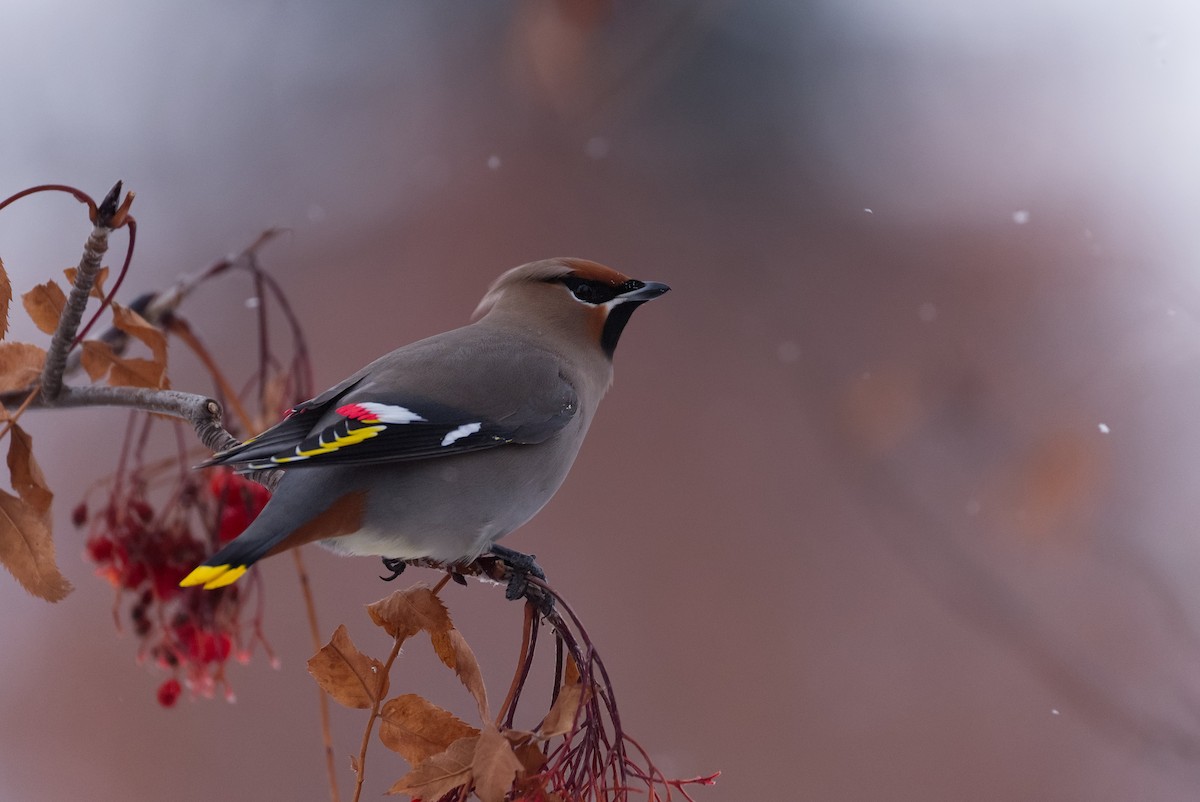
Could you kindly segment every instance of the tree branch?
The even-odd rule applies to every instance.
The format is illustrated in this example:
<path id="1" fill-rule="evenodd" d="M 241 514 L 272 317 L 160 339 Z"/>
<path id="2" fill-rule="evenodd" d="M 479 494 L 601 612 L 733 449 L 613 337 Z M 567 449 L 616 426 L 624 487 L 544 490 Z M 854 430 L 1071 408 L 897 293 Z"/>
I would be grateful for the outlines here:
<path id="1" fill-rule="evenodd" d="M 57 400 L 64 388 L 63 377 L 69 352 L 74 342 L 90 294 L 101 265 L 101 261 L 108 248 L 108 236 L 114 224 L 114 216 L 119 212 L 117 203 L 123 183 L 118 182 L 97 209 L 94 221 L 94 228 L 86 243 L 77 267 L 76 278 L 49 347 L 41 378 L 41 397 L 50 402 Z"/>
<path id="2" fill-rule="evenodd" d="M 92 385 L 75 387 L 66 385 L 63 381 L 69 353 L 74 345 L 86 306 L 108 246 L 108 235 L 115 228 L 133 220 L 127 215 L 132 193 L 119 203 L 123 183 L 118 181 L 92 215 L 94 226 L 80 258 L 71 291 L 50 344 L 36 394 L 31 394 L 30 389 L 0 394 L 0 403 L 6 408 L 60 408 L 94 406 L 128 407 L 178 417 L 191 423 L 198 438 L 205 447 L 214 452 L 223 450 L 241 442 L 222 426 L 222 409 L 218 402 L 206 396 L 170 390 Z M 281 476 L 280 471 L 261 471 L 249 476 L 272 490 Z"/>

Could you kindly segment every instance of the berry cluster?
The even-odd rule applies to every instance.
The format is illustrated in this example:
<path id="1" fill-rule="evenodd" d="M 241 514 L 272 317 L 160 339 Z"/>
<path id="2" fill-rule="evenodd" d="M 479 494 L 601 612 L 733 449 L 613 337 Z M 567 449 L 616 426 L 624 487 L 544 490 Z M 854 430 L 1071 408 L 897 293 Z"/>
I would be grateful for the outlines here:
<path id="1" fill-rule="evenodd" d="M 135 636 L 140 639 L 139 660 L 148 659 L 171 675 L 158 689 L 157 699 L 165 707 L 174 706 L 185 686 L 194 694 L 210 697 L 220 688 L 230 700 L 233 696 L 223 668 L 231 656 L 246 663 L 254 641 L 261 642 L 270 657 L 257 615 L 247 624 L 242 617 L 247 592 L 260 584 L 255 576 L 243 587 L 233 585 L 211 591 L 179 588 L 179 582 L 220 545 L 238 536 L 257 516 L 270 496 L 266 489 L 226 469 L 209 469 L 206 481 L 195 475 L 184 476 L 166 502 L 156 509 L 147 496 L 147 483 L 137 471 L 120 477 L 102 508 L 90 513 L 86 501 L 77 507 L 73 516 L 77 527 L 87 525 L 86 554 L 97 566 L 96 572 L 116 589 L 114 616 L 120 629 L 123 619 L 121 609 L 128 603 L 128 618 Z"/>

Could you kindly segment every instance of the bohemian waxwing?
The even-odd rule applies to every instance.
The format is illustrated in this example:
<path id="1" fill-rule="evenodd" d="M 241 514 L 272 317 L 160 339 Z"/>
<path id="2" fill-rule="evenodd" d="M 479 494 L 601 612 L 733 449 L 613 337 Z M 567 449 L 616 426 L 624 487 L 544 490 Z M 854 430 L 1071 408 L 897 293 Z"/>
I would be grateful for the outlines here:
<path id="1" fill-rule="evenodd" d="M 314 540 L 342 554 L 380 556 L 396 572 L 404 560 L 424 558 L 443 563 L 467 562 L 493 550 L 493 543 L 526 522 L 546 504 L 564 480 L 612 378 L 612 356 L 620 335 L 635 308 L 669 290 L 666 284 L 637 281 L 603 265 L 581 259 L 561 258 L 530 263 L 504 273 L 491 287 L 476 310 L 477 322 L 398 348 L 313 399 L 294 407 L 279 424 L 239 445 L 215 455 L 206 465 L 231 465 L 240 470 L 286 469 L 270 501 L 245 531 L 190 573 L 180 584 L 211 589 L 231 584 L 258 560 Z M 496 546 L 493 553 L 516 554 Z"/>

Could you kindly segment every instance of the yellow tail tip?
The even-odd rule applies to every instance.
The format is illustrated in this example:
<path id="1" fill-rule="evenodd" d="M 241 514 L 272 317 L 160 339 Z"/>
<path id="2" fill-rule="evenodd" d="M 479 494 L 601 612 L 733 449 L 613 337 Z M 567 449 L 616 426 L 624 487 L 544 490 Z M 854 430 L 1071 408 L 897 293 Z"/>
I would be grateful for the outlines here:
<path id="1" fill-rule="evenodd" d="M 249 566 L 243 565 L 238 566 L 222 565 L 216 566 L 202 565 L 196 568 L 178 584 L 183 587 L 203 586 L 207 591 L 231 584 L 241 577 L 247 570 Z"/>

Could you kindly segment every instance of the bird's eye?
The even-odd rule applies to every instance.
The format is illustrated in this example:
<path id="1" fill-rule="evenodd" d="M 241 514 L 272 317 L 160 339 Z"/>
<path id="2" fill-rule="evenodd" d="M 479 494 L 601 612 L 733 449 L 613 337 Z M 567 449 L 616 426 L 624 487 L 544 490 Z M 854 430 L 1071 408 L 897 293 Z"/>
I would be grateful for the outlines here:
<path id="1" fill-rule="evenodd" d="M 577 300 L 588 305 L 600 305 L 609 302 L 622 290 L 618 287 L 613 287 L 598 281 L 580 278 L 576 276 L 568 275 L 559 279 L 570 291 Z"/>

